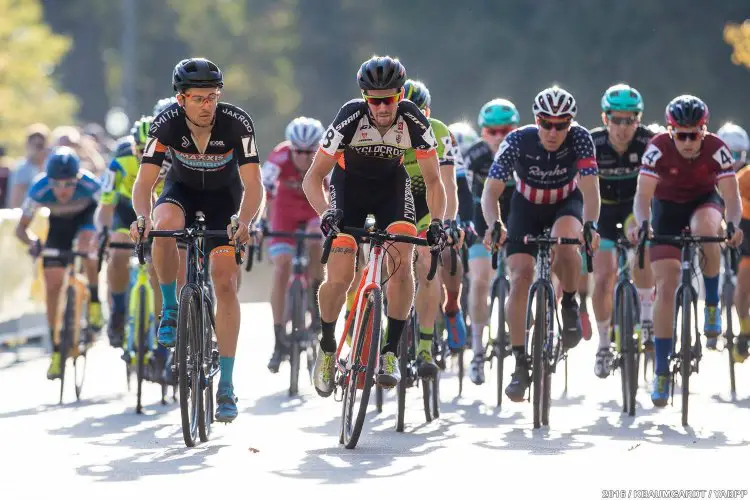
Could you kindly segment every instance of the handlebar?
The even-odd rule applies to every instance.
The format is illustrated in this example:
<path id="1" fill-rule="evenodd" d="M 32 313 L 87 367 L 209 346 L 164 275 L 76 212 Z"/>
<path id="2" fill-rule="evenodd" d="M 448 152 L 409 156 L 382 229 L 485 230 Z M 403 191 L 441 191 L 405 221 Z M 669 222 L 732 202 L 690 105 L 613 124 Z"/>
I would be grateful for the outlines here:
<path id="1" fill-rule="evenodd" d="M 201 237 L 205 239 L 222 238 L 227 238 L 226 230 L 202 230 L 191 227 L 186 229 L 174 230 L 153 230 L 149 232 L 149 238 L 173 238 L 179 241 L 189 241 L 196 238 Z M 136 244 L 136 252 L 140 265 L 145 264 L 144 249 L 144 243 L 142 240 Z M 143 230 L 139 225 L 139 233 Z"/>
<path id="2" fill-rule="evenodd" d="M 644 222 L 641 227 L 639 240 L 637 250 L 638 252 L 639 266 L 642 269 L 644 265 L 645 247 L 646 241 L 651 241 L 658 244 L 665 244 L 676 245 L 682 248 L 689 245 L 695 245 L 707 243 L 724 243 L 730 238 L 726 236 L 698 236 L 692 235 L 688 229 L 684 229 L 680 235 L 658 235 L 648 236 L 648 222 Z"/>

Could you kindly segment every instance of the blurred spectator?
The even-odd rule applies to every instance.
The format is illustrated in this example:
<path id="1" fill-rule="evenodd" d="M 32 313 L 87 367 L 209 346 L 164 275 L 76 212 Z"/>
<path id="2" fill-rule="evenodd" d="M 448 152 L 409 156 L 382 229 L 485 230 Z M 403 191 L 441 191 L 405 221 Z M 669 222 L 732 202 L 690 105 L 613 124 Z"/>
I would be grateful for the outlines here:
<path id="1" fill-rule="evenodd" d="M 99 153 L 104 157 L 108 158 L 114 150 L 116 143 L 107 133 L 103 127 L 97 123 L 92 122 L 84 126 L 83 129 L 84 136 L 92 137 L 97 144 Z"/>
<path id="2" fill-rule="evenodd" d="M 5 207 L 7 200 L 7 195 L 8 179 L 10 174 L 9 161 L 6 155 L 6 150 L 4 146 L 0 144 L 0 207 Z"/>
<path id="3" fill-rule="evenodd" d="M 73 148 L 80 158 L 82 167 L 88 169 L 97 176 L 103 174 L 106 167 L 105 160 L 99 152 L 96 143 L 89 137 L 82 137 L 79 129 L 73 126 L 59 126 L 52 131 L 52 144 L 54 147 L 61 146 L 67 146 Z"/>
<path id="4" fill-rule="evenodd" d="M 30 185 L 35 176 L 43 170 L 48 151 L 48 140 L 50 132 L 48 127 L 40 123 L 31 125 L 27 128 L 26 147 L 26 156 L 11 173 L 8 182 L 8 191 L 9 195 L 6 199 L 6 207 L 11 208 L 19 208 L 23 202 L 25 198 Z"/>

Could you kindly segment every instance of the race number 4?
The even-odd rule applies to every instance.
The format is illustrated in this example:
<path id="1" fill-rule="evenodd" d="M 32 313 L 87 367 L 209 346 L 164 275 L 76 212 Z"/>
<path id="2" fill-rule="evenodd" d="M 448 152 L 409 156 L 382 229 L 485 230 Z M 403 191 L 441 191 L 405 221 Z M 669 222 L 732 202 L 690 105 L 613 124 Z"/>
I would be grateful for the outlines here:
<path id="1" fill-rule="evenodd" d="M 658 160 L 662 157 L 662 152 L 654 144 L 650 144 L 646 151 L 643 155 L 642 160 L 643 165 L 653 167 Z"/>
<path id="2" fill-rule="evenodd" d="M 723 146 L 715 152 L 712 158 L 719 164 L 721 169 L 728 169 L 733 167 L 734 160 L 730 151 L 726 146 Z"/>

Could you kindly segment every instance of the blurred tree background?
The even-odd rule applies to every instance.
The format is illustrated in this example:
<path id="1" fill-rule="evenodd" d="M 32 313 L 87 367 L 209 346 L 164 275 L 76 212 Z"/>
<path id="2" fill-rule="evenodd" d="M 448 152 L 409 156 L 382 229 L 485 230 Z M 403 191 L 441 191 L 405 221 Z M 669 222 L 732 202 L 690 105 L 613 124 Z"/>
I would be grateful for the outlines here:
<path id="1" fill-rule="evenodd" d="M 74 110 L 70 96 L 57 92 L 54 82 L 78 99 L 78 122 L 103 122 L 108 108 L 122 105 L 132 119 L 149 112 L 157 99 L 171 94 L 171 69 L 179 59 L 190 56 L 208 56 L 224 70 L 226 81 L 224 99 L 245 108 L 255 119 L 262 154 L 279 142 L 286 122 L 298 114 L 313 116 L 327 124 L 343 102 L 359 94 L 354 77 L 360 63 L 374 53 L 399 56 L 410 76 L 424 80 L 433 93 L 433 115 L 448 122 L 464 117 L 473 123 L 480 105 L 494 97 L 507 97 L 518 105 L 523 121 L 530 121 L 530 101 L 539 89 L 557 82 L 575 94 L 579 102 L 580 121 L 589 127 L 599 124 L 599 99 L 605 87 L 623 80 L 637 87 L 645 97 L 645 121 L 662 121 L 665 103 L 680 93 L 693 93 L 705 99 L 711 108 L 714 129 L 730 118 L 750 128 L 750 21 L 749 0 L 704 0 L 603 2 L 599 0 L 525 0 L 470 0 L 458 3 L 440 0 L 215 0 L 0 0 L 0 93 L 7 108 L 28 120 L 66 120 Z M 51 38 L 35 38 L 35 48 L 7 45 L 19 30 Z M 14 11 L 35 11 L 40 5 L 52 34 L 31 14 L 8 15 Z M 0 131 L 16 133 L 19 125 L 3 113 Z M 18 68 L 33 67 L 36 72 L 21 79 Z M 17 88 L 8 100 L 7 85 Z"/>

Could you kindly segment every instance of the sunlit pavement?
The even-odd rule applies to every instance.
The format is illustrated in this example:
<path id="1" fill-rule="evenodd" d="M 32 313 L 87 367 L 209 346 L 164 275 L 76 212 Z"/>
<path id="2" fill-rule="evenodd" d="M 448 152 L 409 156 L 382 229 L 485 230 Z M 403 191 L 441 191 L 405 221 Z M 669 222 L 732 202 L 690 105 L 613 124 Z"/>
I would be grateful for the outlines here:
<path id="1" fill-rule="evenodd" d="M 272 330 L 269 304 L 243 304 L 243 326 L 234 377 L 241 415 L 232 425 L 215 424 L 211 441 L 188 450 L 183 444 L 178 403 L 161 406 L 159 386 L 145 386 L 145 415 L 134 414 L 135 392 L 127 393 L 124 365 L 117 352 L 102 341 L 91 352 L 82 400 L 76 403 L 72 383 L 64 405 L 57 405 L 59 383 L 46 381 L 47 358 L 35 356 L 0 370 L 0 428 L 1 436 L 0 498 L 139 498 L 178 494 L 196 497 L 265 498 L 343 494 L 351 498 L 370 498 L 419 493 L 434 499 L 452 495 L 527 498 L 604 498 L 609 490 L 623 489 L 637 499 L 639 489 L 748 489 L 750 482 L 745 472 L 750 454 L 750 366 L 737 365 L 738 402 L 730 402 L 727 352 L 705 352 L 700 373 L 691 378 L 690 428 L 681 427 L 679 387 L 672 407 L 655 410 L 643 383 L 639 391 L 637 415 L 633 419 L 621 413 L 619 372 L 603 382 L 593 375 L 595 338 L 578 346 L 569 359 L 569 392 L 563 395 L 563 373 L 555 374 L 550 427 L 533 431 L 531 404 L 505 402 L 500 412 L 495 407 L 495 374 L 487 366 L 487 383 L 479 388 L 465 379 L 463 397 L 458 399 L 455 373 L 444 374 L 441 383 L 441 418 L 425 424 L 420 389 L 412 389 L 408 396 L 405 434 L 394 432 L 395 394 L 388 394 L 382 415 L 372 405 L 359 445 L 352 452 L 337 445 L 341 404 L 317 396 L 305 376 L 301 377 L 302 396 L 288 398 L 288 363 L 274 376 L 265 367 L 272 348 Z M 514 363 L 507 364 L 506 381 Z"/>

